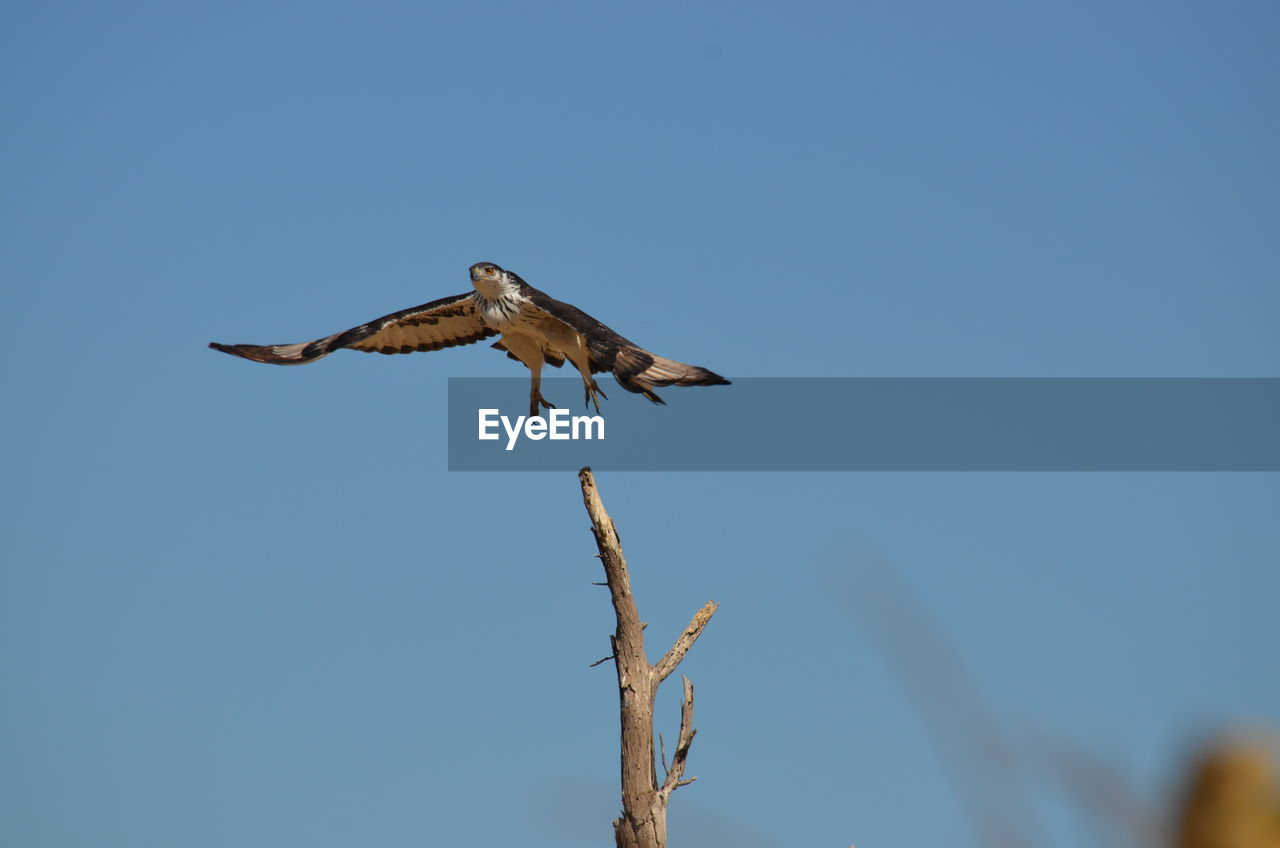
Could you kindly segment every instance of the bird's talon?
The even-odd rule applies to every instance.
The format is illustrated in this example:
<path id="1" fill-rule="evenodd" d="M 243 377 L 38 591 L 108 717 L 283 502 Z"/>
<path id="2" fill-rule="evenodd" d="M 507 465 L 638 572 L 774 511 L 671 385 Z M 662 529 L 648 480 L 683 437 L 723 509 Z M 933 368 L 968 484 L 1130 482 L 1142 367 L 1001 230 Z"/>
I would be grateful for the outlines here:
<path id="1" fill-rule="evenodd" d="M 551 403 L 539 394 L 530 396 L 530 417 L 537 417 L 541 407 L 548 409 L 555 409 L 555 405 Z"/>
<path id="2" fill-rule="evenodd" d="M 597 414 L 601 413 L 599 402 L 600 397 L 608 398 L 594 381 L 593 381 L 584 388 L 584 407 L 589 409 L 593 404 Z"/>

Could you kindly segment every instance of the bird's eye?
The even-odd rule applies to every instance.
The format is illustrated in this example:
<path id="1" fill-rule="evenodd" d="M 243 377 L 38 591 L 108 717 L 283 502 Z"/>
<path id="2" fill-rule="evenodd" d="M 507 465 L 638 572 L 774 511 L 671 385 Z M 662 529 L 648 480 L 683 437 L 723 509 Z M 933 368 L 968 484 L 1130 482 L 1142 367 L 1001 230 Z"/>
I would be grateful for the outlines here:
<path id="1" fill-rule="evenodd" d="M 485 274 L 491 275 L 495 273 L 495 269 L 492 265 L 485 268 Z"/>

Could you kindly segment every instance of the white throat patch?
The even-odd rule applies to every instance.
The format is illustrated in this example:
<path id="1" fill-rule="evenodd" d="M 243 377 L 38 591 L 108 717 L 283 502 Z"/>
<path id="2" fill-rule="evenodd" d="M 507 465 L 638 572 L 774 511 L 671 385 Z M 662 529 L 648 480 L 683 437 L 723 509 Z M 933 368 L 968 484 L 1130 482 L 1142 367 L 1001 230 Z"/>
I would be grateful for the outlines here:
<path id="1" fill-rule="evenodd" d="M 473 285 L 482 298 L 489 300 L 497 300 L 515 293 L 516 287 L 507 277 L 505 271 L 498 279 L 484 278 L 473 279 Z"/>

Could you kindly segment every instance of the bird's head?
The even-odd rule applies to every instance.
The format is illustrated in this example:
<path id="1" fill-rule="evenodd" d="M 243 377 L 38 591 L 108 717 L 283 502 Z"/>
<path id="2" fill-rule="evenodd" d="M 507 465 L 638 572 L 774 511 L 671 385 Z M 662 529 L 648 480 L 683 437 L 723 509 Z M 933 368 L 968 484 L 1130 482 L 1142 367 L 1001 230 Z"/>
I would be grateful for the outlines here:
<path id="1" fill-rule="evenodd" d="M 492 262 L 480 262 L 471 266 L 470 271 L 471 278 L 473 282 L 478 280 L 485 279 L 498 281 L 503 279 L 504 269 Z"/>
<path id="2" fill-rule="evenodd" d="M 483 296 L 493 298 L 505 293 L 512 287 L 509 277 L 506 271 L 497 264 L 490 262 L 479 262 L 470 267 L 470 274 L 473 285 Z"/>

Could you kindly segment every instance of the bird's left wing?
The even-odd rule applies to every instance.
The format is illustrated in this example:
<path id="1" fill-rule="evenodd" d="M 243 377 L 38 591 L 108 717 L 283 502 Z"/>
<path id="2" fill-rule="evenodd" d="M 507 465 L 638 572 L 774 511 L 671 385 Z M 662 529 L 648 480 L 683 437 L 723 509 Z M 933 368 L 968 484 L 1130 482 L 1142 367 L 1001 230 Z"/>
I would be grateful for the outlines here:
<path id="1" fill-rule="evenodd" d="M 303 364 L 317 360 L 340 348 L 387 354 L 409 353 L 434 350 L 473 343 L 498 333 L 485 325 L 477 310 L 472 291 L 390 314 L 353 328 L 318 340 L 303 343 L 265 346 L 244 344 L 227 345 L 214 342 L 209 345 L 213 349 L 258 362 L 283 365 Z"/>

